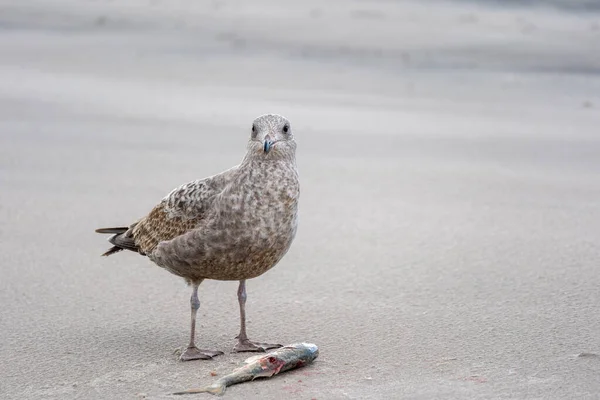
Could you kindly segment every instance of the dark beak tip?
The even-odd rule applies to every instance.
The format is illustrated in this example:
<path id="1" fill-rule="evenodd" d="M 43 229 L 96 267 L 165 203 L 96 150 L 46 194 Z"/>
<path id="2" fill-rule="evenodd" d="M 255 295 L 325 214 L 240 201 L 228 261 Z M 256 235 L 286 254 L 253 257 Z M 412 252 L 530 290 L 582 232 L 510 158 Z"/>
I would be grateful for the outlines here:
<path id="1" fill-rule="evenodd" d="M 270 151 L 272 144 L 272 142 L 270 141 L 266 141 L 265 140 L 263 149 L 265 153 L 268 153 Z"/>

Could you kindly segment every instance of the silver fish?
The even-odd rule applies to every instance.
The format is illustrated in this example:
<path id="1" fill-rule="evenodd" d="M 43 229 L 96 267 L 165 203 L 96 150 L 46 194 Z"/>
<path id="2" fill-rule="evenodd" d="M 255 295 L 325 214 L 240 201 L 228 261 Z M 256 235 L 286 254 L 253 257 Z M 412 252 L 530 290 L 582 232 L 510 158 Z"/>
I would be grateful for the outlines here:
<path id="1" fill-rule="evenodd" d="M 232 373 L 222 377 L 210 385 L 200 388 L 187 390 L 172 394 L 177 395 L 199 393 L 211 393 L 217 395 L 223 395 L 227 387 L 236 384 L 253 380 L 260 377 L 270 377 L 279 373 L 303 366 L 310 363 L 318 357 L 319 350 L 315 344 L 305 343 L 296 343 L 275 350 L 263 355 L 259 355 L 251 357 L 245 360 L 246 365 L 236 369 Z"/>

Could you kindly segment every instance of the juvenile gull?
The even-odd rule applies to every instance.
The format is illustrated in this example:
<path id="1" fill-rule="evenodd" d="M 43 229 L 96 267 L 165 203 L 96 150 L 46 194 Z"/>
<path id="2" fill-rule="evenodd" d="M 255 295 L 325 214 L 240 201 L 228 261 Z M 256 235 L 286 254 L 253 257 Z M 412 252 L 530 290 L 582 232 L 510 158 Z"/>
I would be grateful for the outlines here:
<path id="1" fill-rule="evenodd" d="M 126 249 L 146 256 L 157 265 L 185 279 L 193 288 L 191 299 L 191 333 L 188 348 L 181 356 L 181 360 L 209 359 L 223 352 L 198 349 L 195 344 L 196 315 L 200 305 L 197 293 L 200 283 L 206 279 L 239 281 L 238 296 L 240 311 L 240 331 L 233 351 L 263 351 L 281 345 L 252 342 L 247 338 L 245 323 L 246 280 L 259 276 L 277 264 L 289 249 L 296 233 L 299 186 L 295 155 L 296 144 L 289 121 L 280 115 L 268 114 L 256 118 L 253 123 L 246 154 L 240 164 L 219 174 L 200 180 L 193 181 L 176 188 L 145 216 L 128 227 L 99 229 L 95 232 L 114 234 L 109 240 L 114 246 L 102 255 L 107 256 Z"/>

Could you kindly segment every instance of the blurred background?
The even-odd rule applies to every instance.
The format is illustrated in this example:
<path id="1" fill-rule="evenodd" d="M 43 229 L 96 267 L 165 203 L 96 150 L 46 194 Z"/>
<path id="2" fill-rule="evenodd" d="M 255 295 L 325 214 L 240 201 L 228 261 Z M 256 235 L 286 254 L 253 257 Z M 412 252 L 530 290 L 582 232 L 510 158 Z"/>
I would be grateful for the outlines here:
<path id="1" fill-rule="evenodd" d="M 248 355 L 228 353 L 238 329 L 236 282 L 205 282 L 200 287 L 199 346 L 224 350 L 227 354 L 210 362 L 180 363 L 173 351 L 187 343 L 190 290 L 182 281 L 132 253 L 100 258 L 109 244 L 93 229 L 131 223 L 146 213 L 175 186 L 222 171 L 241 161 L 253 118 L 264 113 L 281 113 L 291 120 L 297 140 L 302 190 L 299 233 L 291 251 L 274 270 L 248 283 L 248 336 L 283 343 L 310 341 L 320 346 L 321 354 L 314 366 L 269 380 L 230 388 L 227 397 L 276 399 L 595 398 L 600 388 L 600 275 L 598 271 L 600 228 L 600 1 L 427 1 L 123 0 L 1 0 L 0 9 L 0 397 L 9 399 L 124 398 L 166 398 L 168 393 L 214 380 L 208 372 L 227 373 Z"/>

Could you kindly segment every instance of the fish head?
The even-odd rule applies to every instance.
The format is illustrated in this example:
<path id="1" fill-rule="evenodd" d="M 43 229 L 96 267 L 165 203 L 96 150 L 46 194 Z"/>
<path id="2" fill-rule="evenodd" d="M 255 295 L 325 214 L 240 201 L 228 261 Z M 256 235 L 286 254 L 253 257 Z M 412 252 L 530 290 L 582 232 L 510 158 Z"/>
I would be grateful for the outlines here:
<path id="1" fill-rule="evenodd" d="M 302 359 L 306 362 L 310 362 L 317 358 L 319 353 L 318 346 L 314 344 L 302 342 L 303 343 L 295 343 L 285 347 L 293 348 L 300 353 Z"/>

